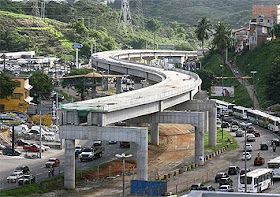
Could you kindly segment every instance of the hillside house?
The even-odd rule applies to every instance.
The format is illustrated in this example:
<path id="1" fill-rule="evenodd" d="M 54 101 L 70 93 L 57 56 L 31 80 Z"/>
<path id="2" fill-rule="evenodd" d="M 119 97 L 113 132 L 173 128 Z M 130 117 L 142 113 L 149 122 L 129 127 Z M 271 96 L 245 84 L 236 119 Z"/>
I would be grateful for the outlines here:
<path id="1" fill-rule="evenodd" d="M 244 50 L 245 49 L 249 49 L 249 26 L 245 27 L 243 27 L 236 29 L 232 29 L 232 37 L 234 40 L 234 44 L 235 52 L 239 52 Z"/>

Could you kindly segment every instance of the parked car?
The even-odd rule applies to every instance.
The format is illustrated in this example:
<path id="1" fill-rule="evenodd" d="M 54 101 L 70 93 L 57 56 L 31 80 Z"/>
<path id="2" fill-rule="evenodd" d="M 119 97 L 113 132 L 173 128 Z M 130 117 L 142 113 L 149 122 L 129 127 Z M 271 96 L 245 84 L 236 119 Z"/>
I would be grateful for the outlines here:
<path id="1" fill-rule="evenodd" d="M 20 177 L 21 178 L 23 176 L 23 172 L 19 171 L 16 171 L 14 172 L 10 175 L 7 177 L 7 182 L 10 183 L 16 183 Z"/>
<path id="2" fill-rule="evenodd" d="M 14 153 L 11 147 L 7 147 L 3 149 L 2 152 L 3 155 L 14 156 L 18 156 L 22 153 L 20 151 L 14 150 Z"/>
<path id="3" fill-rule="evenodd" d="M 224 185 L 231 185 L 232 186 L 233 181 L 228 177 L 224 178 L 221 178 L 219 182 L 219 186 Z"/>
<path id="4" fill-rule="evenodd" d="M 19 138 L 16 142 L 17 145 L 19 146 L 30 145 L 30 143 L 25 141 L 26 140 L 20 139 Z"/>
<path id="5" fill-rule="evenodd" d="M 218 190 L 218 191 L 225 192 L 234 192 L 234 188 L 233 190 L 232 186 L 228 185 L 221 185 Z"/>
<path id="6" fill-rule="evenodd" d="M 240 128 L 236 125 L 232 125 L 231 130 L 231 132 L 235 132 Z"/>
<path id="7" fill-rule="evenodd" d="M 240 176 L 244 174 L 245 174 L 245 169 L 242 169 L 240 172 Z M 247 169 L 246 173 L 247 171 L 247 173 L 251 171 L 251 169 Z"/>
<path id="8" fill-rule="evenodd" d="M 242 155 L 242 160 L 246 160 L 244 159 L 249 160 L 251 159 L 251 154 L 248 152 L 243 152 Z"/>
<path id="9" fill-rule="evenodd" d="M 278 138 L 274 138 L 271 140 L 271 144 L 275 143 L 276 146 L 280 146 L 280 142 Z"/>
<path id="10" fill-rule="evenodd" d="M 18 178 L 18 184 L 20 185 L 31 184 L 35 183 L 35 177 L 32 175 L 26 175 L 22 176 L 19 180 Z"/>
<path id="11" fill-rule="evenodd" d="M 100 140 L 94 140 L 93 142 L 93 146 L 102 146 L 102 141 Z"/>
<path id="12" fill-rule="evenodd" d="M 247 134 L 246 139 L 247 142 L 251 142 L 255 141 L 255 135 L 253 134 Z"/>
<path id="13" fill-rule="evenodd" d="M 117 144 L 117 141 L 109 141 L 109 144 Z"/>
<path id="14" fill-rule="evenodd" d="M 255 137 L 260 137 L 260 132 L 256 130 L 251 133 L 254 134 Z"/>
<path id="15" fill-rule="evenodd" d="M 259 166 L 264 164 L 265 163 L 265 159 L 262 157 L 256 157 L 254 161 L 254 166 Z"/>
<path id="16" fill-rule="evenodd" d="M 24 174 L 30 173 L 28 172 L 30 171 L 28 166 L 19 166 L 15 168 L 14 172 L 22 172 Z"/>
<path id="17" fill-rule="evenodd" d="M 58 167 L 60 164 L 60 160 L 56 158 L 50 158 L 45 164 L 46 168 L 53 167 Z"/>
<path id="18" fill-rule="evenodd" d="M 268 150 L 269 146 L 265 143 L 261 143 L 260 146 L 260 150 Z"/>
<path id="19" fill-rule="evenodd" d="M 252 152 L 253 149 L 251 144 L 246 144 L 246 152 Z M 245 152 L 245 145 L 243 147 Z"/>
<path id="20" fill-rule="evenodd" d="M 130 142 L 125 141 L 121 141 L 120 144 L 120 148 L 130 148 Z"/>
<path id="21" fill-rule="evenodd" d="M 200 190 L 215 191 L 215 188 L 212 186 L 202 186 L 201 185 Z"/>
<path id="22" fill-rule="evenodd" d="M 227 173 L 225 172 L 218 172 L 215 177 L 215 182 L 219 182 L 221 178 L 224 178 L 229 177 Z"/>
<path id="23" fill-rule="evenodd" d="M 222 128 L 229 128 L 230 126 L 231 125 L 227 122 L 222 122 L 221 127 Z"/>
<path id="24" fill-rule="evenodd" d="M 39 152 L 40 150 L 40 146 L 36 144 L 31 144 L 33 145 L 24 145 L 23 148 L 24 150 L 32 152 Z M 43 153 L 46 149 L 42 147 L 41 146 L 41 150 Z"/>
<path id="25" fill-rule="evenodd" d="M 236 131 L 236 137 L 243 137 L 244 135 L 244 131 L 239 129 L 239 130 Z"/>
<path id="26" fill-rule="evenodd" d="M 201 187 L 204 186 L 203 184 L 199 183 L 194 183 L 196 184 L 192 184 L 190 188 L 190 190 L 200 190 Z"/>
<path id="27" fill-rule="evenodd" d="M 239 173 L 240 172 L 240 168 L 237 166 L 229 166 L 228 173 L 228 175 L 235 175 Z"/>

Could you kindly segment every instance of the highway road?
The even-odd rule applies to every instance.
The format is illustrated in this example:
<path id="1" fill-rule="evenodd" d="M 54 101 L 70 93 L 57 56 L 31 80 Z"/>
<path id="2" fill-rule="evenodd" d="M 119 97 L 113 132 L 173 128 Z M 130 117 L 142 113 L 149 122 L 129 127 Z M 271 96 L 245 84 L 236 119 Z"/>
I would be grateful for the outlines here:
<path id="1" fill-rule="evenodd" d="M 260 143 L 265 142 L 269 144 L 272 139 L 276 137 L 278 138 L 279 137 L 268 130 L 258 126 L 254 125 L 253 125 L 256 129 L 256 130 L 260 131 L 261 135 L 260 137 L 255 137 L 256 141 L 254 142 L 246 142 L 247 144 L 251 144 L 253 149 L 251 153 L 252 157 L 252 159 L 251 160 L 247 160 L 247 169 L 253 170 L 259 168 L 266 168 L 267 166 L 266 162 L 270 159 L 274 158 L 280 155 L 280 147 L 277 147 L 276 151 L 274 153 L 271 146 L 270 148 L 269 146 L 269 150 L 260 150 Z M 243 147 L 245 143 L 245 138 L 243 137 L 235 137 L 235 132 L 230 132 L 229 130 L 231 129 L 225 129 L 227 133 L 228 131 L 236 139 L 240 147 L 241 147 L 239 151 L 240 153 L 240 158 L 235 162 L 231 164 L 237 166 L 241 169 L 245 169 L 245 163 L 241 158 L 242 153 L 243 151 Z M 279 193 L 280 187 L 280 181 L 274 180 L 274 185 L 269 189 L 263 192 L 264 193 Z M 256 157 L 259 151 L 261 158 L 262 156 L 265 160 L 265 164 L 261 166 L 254 166 L 254 160 Z M 233 181 L 233 185 L 234 191 L 238 191 L 237 186 L 238 188 L 238 175 L 230 175 L 230 177 Z M 215 182 L 214 177 L 212 177 L 211 182 L 206 185 L 211 185 L 217 190 L 219 186 L 219 184 Z M 218 172 L 227 172 L 228 168 L 224 169 L 222 169 Z M 220 156 L 223 157 L 223 155 Z"/>
<path id="2" fill-rule="evenodd" d="M 32 174 L 36 177 L 36 182 L 41 181 L 49 178 L 48 172 L 48 168 L 45 168 L 45 163 L 50 157 L 54 157 L 59 158 L 61 163 L 60 167 L 56 167 L 54 172 L 54 176 L 56 176 L 63 173 L 64 167 L 64 150 L 53 150 L 51 149 L 43 153 L 42 159 L 27 159 L 23 157 L 24 153 L 22 153 L 22 156 L 14 156 L 15 157 L 10 156 L 0 155 L 0 190 L 5 189 L 13 188 L 19 185 L 16 183 L 7 183 L 6 177 L 10 175 L 17 166 L 22 165 L 27 165 L 30 169 Z M 102 158 L 96 159 L 94 161 L 84 162 L 80 162 L 79 158 L 76 161 L 76 169 L 79 170 L 88 168 L 88 167 L 101 165 L 102 163 L 106 163 L 116 158 L 114 154 L 120 154 L 130 149 L 128 148 L 120 148 L 118 143 L 109 145 L 107 141 L 104 145 L 105 151 Z M 88 147 L 88 144 L 84 145 Z"/>

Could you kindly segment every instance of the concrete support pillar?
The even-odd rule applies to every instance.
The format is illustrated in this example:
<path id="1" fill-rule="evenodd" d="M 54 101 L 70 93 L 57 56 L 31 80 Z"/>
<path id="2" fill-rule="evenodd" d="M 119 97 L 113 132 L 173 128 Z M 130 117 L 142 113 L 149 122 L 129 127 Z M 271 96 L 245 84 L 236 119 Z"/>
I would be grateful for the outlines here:
<path id="1" fill-rule="evenodd" d="M 208 132 L 209 130 L 209 112 L 208 111 L 204 111 L 204 132 Z"/>
<path id="2" fill-rule="evenodd" d="M 137 158 L 137 153 L 138 147 L 137 143 L 133 142 L 130 142 L 130 151 L 133 156 L 133 158 Z"/>
<path id="3" fill-rule="evenodd" d="M 65 141 L 65 153 L 64 176 L 64 185 L 66 189 L 75 189 L 75 140 L 71 140 L 67 139 Z"/>
<path id="4" fill-rule="evenodd" d="M 217 121 L 217 110 L 216 106 L 212 106 L 214 107 L 210 108 L 209 113 L 209 146 L 213 147 L 216 146 L 217 142 L 217 123 L 216 125 Z"/>
<path id="5" fill-rule="evenodd" d="M 147 129 L 145 133 L 146 134 L 142 133 L 139 140 L 139 143 L 141 143 L 141 145 L 139 144 L 136 146 L 138 147 L 137 154 L 137 180 L 148 180 L 148 132 Z"/>
<path id="6" fill-rule="evenodd" d="M 121 93 L 121 77 L 117 77 L 116 80 L 116 93 L 119 94 Z"/>
<path id="7" fill-rule="evenodd" d="M 154 145 L 159 145 L 159 124 L 157 123 L 151 123 L 150 126 L 151 139 L 151 143 Z"/>
<path id="8" fill-rule="evenodd" d="M 102 83 L 103 81 L 103 90 L 106 91 L 108 90 L 108 77 L 104 77 L 106 78 L 103 78 Z"/>
<path id="9" fill-rule="evenodd" d="M 203 121 L 202 122 L 202 124 L 197 124 L 195 128 L 195 162 L 199 164 L 197 165 L 204 165 L 204 128 Z M 199 120 L 203 120 L 205 115 L 200 115 L 202 116 L 197 119 Z"/>
<path id="10" fill-rule="evenodd" d="M 92 93 L 91 91 L 92 95 L 92 99 L 96 98 L 97 91 L 96 90 L 96 86 L 94 86 L 96 85 L 92 86 Z"/>

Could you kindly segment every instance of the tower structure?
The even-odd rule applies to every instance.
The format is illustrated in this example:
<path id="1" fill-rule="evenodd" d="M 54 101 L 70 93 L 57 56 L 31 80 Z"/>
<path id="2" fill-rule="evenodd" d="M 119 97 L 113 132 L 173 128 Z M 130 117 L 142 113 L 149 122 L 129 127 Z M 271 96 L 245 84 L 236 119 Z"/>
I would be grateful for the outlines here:
<path id="1" fill-rule="evenodd" d="M 121 0 L 121 9 L 119 21 L 119 28 L 123 28 L 125 32 L 128 32 L 128 30 L 132 30 L 132 20 L 130 10 L 129 4 L 129 0 Z"/>
<path id="2" fill-rule="evenodd" d="M 138 0 L 137 3 L 136 7 L 138 15 L 139 19 L 138 17 L 137 25 L 141 28 L 143 28 L 144 24 L 144 20 L 143 5 L 143 0 Z"/>
<path id="3" fill-rule="evenodd" d="M 40 13 L 38 5 L 38 0 L 34 0 L 32 3 L 32 15 L 35 17 L 40 17 Z"/>
<path id="4" fill-rule="evenodd" d="M 41 4 L 41 17 L 44 21 L 45 17 L 45 1 L 42 1 Z"/>

